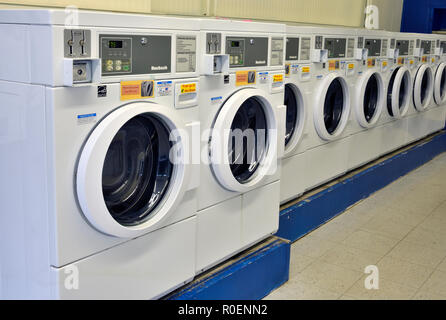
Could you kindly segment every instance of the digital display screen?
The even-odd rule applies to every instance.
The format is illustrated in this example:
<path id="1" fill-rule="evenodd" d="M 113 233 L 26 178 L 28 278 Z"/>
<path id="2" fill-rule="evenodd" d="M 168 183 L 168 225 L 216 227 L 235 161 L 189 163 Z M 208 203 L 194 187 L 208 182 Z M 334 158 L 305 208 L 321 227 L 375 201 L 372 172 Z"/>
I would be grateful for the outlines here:
<path id="1" fill-rule="evenodd" d="M 113 49 L 118 48 L 122 48 L 123 46 L 123 41 L 114 40 L 110 40 L 112 41 L 109 41 L 109 48 Z"/>
<path id="2" fill-rule="evenodd" d="M 240 47 L 240 42 L 238 41 L 231 41 L 231 46 L 232 48 L 236 48 Z"/>

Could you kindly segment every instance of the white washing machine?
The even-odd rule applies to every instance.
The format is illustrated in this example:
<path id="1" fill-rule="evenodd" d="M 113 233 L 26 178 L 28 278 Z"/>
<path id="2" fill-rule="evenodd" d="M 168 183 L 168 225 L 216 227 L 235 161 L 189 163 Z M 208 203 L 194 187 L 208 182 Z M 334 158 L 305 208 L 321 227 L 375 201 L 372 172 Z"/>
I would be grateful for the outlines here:
<path id="1" fill-rule="evenodd" d="M 198 99 L 198 82 L 195 51 L 198 32 L 196 23 L 185 19 L 138 15 L 76 11 L 77 26 L 67 25 L 67 13 L 63 10 L 0 10 L 0 36 L 5 49 L 0 62 L 0 118 L 2 122 L 0 169 L 2 178 L 0 198 L 3 204 L 0 224 L 2 284 L 1 298 L 76 299 L 156 298 L 191 280 L 195 274 L 197 221 L 196 214 L 196 191 L 199 183 L 197 166 L 193 166 L 189 160 L 192 131 L 199 126 Z"/>
<path id="2" fill-rule="evenodd" d="M 284 81 L 284 52 L 285 26 L 281 24 L 262 23 L 212 19 L 201 19 L 200 23 L 201 37 L 200 53 L 202 57 L 200 84 L 200 114 L 202 145 L 202 160 L 198 193 L 197 234 L 197 271 L 200 272 L 213 266 L 244 249 L 276 232 L 279 218 L 280 168 L 280 159 L 283 155 L 285 130 Z"/>
<path id="3" fill-rule="evenodd" d="M 419 134 L 420 138 L 440 130 L 444 128 L 445 109 L 444 105 L 446 101 L 446 69 L 445 71 L 446 63 L 442 59 L 442 51 L 440 39 L 438 35 L 426 34 L 420 35 L 422 45 L 423 44 L 431 42 L 431 49 L 429 54 L 424 54 L 421 60 L 428 64 L 431 70 L 433 87 L 431 91 L 431 97 L 429 106 L 425 109 L 423 123 L 420 130 L 411 135 Z M 414 96 L 414 102 L 416 97 Z"/>
<path id="4" fill-rule="evenodd" d="M 347 172 L 347 162 L 350 145 L 350 140 L 345 138 L 349 135 L 345 130 L 350 118 L 351 94 L 351 87 L 354 82 L 357 64 L 354 54 L 356 45 L 354 29 L 340 28 L 306 27 L 306 32 L 311 38 L 310 58 L 313 64 L 306 71 L 310 74 L 309 91 L 306 92 L 307 101 L 312 106 L 311 110 L 307 115 L 308 132 L 306 146 L 306 173 L 305 182 L 309 190 Z"/>
<path id="5" fill-rule="evenodd" d="M 351 120 L 348 127 L 348 131 L 350 134 L 350 148 L 348 156 L 348 170 L 354 169 L 371 161 L 379 157 L 382 146 L 382 130 L 378 127 L 379 121 L 385 105 L 386 90 L 389 65 L 387 53 L 388 41 L 384 33 L 376 30 L 358 29 L 357 32 L 358 37 L 357 46 L 355 53 L 359 60 L 357 71 L 358 78 L 352 89 L 352 103 Z"/>
<path id="6" fill-rule="evenodd" d="M 429 37 L 414 33 L 403 33 L 402 35 L 409 37 L 415 40 L 414 61 L 411 71 L 413 80 L 412 85 L 412 94 L 410 106 L 408 112 L 408 127 L 407 144 L 420 139 L 432 132 L 433 127 L 427 111 L 432 107 L 433 100 L 434 78 L 434 72 L 433 67 L 435 63 L 435 40 Z M 434 59 L 433 63 L 431 59 Z"/>
<path id="7" fill-rule="evenodd" d="M 284 157 L 282 161 L 280 199 L 282 203 L 292 200 L 302 194 L 308 187 L 306 179 L 306 156 L 305 152 L 308 146 L 309 140 L 308 136 L 313 124 L 309 123 L 310 115 L 312 111 L 311 94 L 313 85 L 311 81 L 311 73 L 312 65 L 310 57 L 311 45 L 311 34 L 308 33 L 308 28 L 299 26 L 287 25 L 287 36 L 285 46 L 285 92 L 284 103 L 287 109 L 286 118 L 286 128 Z"/>
<path id="8" fill-rule="evenodd" d="M 444 67 L 446 62 L 446 35 L 442 34 L 437 34 L 436 36 L 439 42 L 438 51 L 440 52 L 439 65 L 435 74 L 436 79 L 439 78 L 438 84 L 434 88 L 434 100 L 436 104 L 440 107 L 446 108 L 446 76 Z"/>
<path id="9" fill-rule="evenodd" d="M 384 109 L 378 122 L 378 126 L 382 132 L 381 156 L 400 148 L 406 144 L 408 131 L 408 125 L 407 114 L 410 108 L 412 93 L 412 81 L 411 70 L 414 63 L 413 55 L 414 51 L 415 39 L 396 32 L 384 32 L 389 44 L 388 51 L 389 72 L 387 77 L 386 100 Z"/>

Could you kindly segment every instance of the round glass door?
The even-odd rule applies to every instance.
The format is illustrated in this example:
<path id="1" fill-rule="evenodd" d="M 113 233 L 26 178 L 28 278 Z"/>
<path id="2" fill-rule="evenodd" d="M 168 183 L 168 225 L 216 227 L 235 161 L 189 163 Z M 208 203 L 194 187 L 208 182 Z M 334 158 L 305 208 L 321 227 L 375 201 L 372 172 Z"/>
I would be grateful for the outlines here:
<path id="1" fill-rule="evenodd" d="M 393 72 L 389 81 L 387 96 L 387 108 L 389 115 L 396 118 L 400 118 L 406 114 L 409 104 L 409 98 L 408 100 L 410 89 L 410 74 L 409 70 L 405 67 L 397 67 Z"/>
<path id="2" fill-rule="evenodd" d="M 372 74 L 367 82 L 364 94 L 363 103 L 363 111 L 365 119 L 369 124 L 375 116 L 377 112 L 378 103 L 380 91 L 379 93 L 379 83 L 376 74 Z"/>
<path id="3" fill-rule="evenodd" d="M 285 144 L 286 147 L 289 144 L 296 130 L 296 127 L 298 123 L 298 117 L 300 109 L 298 105 L 298 100 L 294 91 L 290 84 L 285 84 L 285 95 L 284 104 L 286 107 L 286 121 Z"/>
<path id="4" fill-rule="evenodd" d="M 341 120 L 343 112 L 344 106 L 344 90 L 342 85 L 339 79 L 334 79 L 331 83 L 327 90 L 325 98 L 324 107 L 324 119 L 325 127 L 329 134 L 333 134 L 339 127 Z"/>
<path id="5" fill-rule="evenodd" d="M 76 188 L 78 201 L 84 215 L 93 226 L 100 231 L 109 235 L 124 238 L 135 237 L 159 227 L 160 223 L 174 211 L 181 201 L 188 187 L 190 172 L 184 158 L 188 153 L 188 137 L 183 132 L 189 132 L 189 128 L 172 108 L 148 102 L 135 102 L 120 107 L 103 118 L 91 132 L 80 154 L 76 175 Z"/>
<path id="6" fill-rule="evenodd" d="M 104 162 L 102 174 L 102 186 L 105 203 L 112 217 L 123 226 L 132 226 L 140 224 L 150 218 L 154 210 L 166 194 L 172 174 L 173 166 L 169 159 L 169 153 L 171 146 L 169 139 L 169 131 L 162 121 L 155 116 L 148 114 L 143 114 L 135 117 L 126 122 L 115 135 L 108 149 Z"/>
<path id="7" fill-rule="evenodd" d="M 255 97 L 250 97 L 238 109 L 231 125 L 231 137 L 232 141 L 229 145 L 228 150 L 228 156 L 230 164 L 230 168 L 232 173 L 238 182 L 243 183 L 247 183 L 256 171 L 261 161 L 264 157 L 266 153 L 267 141 L 267 121 L 263 106 L 259 100 Z"/>
<path id="8" fill-rule="evenodd" d="M 210 165 L 216 179 L 224 189 L 237 192 L 246 192 L 257 186 L 264 178 L 268 174 L 275 170 L 278 154 L 278 141 L 283 144 L 284 134 L 279 128 L 284 130 L 285 123 L 278 124 L 278 116 L 279 108 L 274 107 L 261 89 L 246 88 L 238 91 L 228 98 L 217 113 L 210 136 L 209 147 Z M 285 114 L 284 109 L 279 109 L 283 111 L 283 117 Z"/>
<path id="9" fill-rule="evenodd" d="M 440 64 L 437 68 L 435 73 L 434 94 L 435 104 L 440 105 L 444 103 L 446 99 L 446 74 L 445 70 L 446 68 L 446 63 L 440 63 Z"/>
<path id="10" fill-rule="evenodd" d="M 424 64 L 419 67 L 415 76 L 414 86 L 413 91 L 413 100 L 416 110 L 421 111 L 425 110 L 428 106 L 431 100 L 432 93 L 433 87 L 433 77 L 431 69 L 428 65 Z"/>
<path id="11" fill-rule="evenodd" d="M 349 87 L 345 79 L 341 76 L 335 73 L 330 73 L 323 79 L 322 83 L 317 86 L 313 94 L 315 100 L 315 104 L 313 110 L 313 120 L 316 131 L 319 137 L 324 140 L 329 141 L 336 139 L 344 130 L 350 117 L 350 96 Z"/>

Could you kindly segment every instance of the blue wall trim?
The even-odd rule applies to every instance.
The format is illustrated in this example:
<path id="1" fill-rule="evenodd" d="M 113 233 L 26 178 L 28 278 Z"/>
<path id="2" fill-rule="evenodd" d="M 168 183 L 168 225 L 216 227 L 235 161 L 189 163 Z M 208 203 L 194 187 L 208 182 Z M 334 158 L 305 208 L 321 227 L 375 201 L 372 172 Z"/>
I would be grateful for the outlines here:
<path id="1" fill-rule="evenodd" d="M 273 242 L 266 244 L 255 251 L 223 269 L 199 281 L 191 283 L 167 298 L 169 300 L 257 300 L 264 297 L 287 281 L 288 282 L 290 257 L 290 243 L 276 238 Z"/>
<path id="2" fill-rule="evenodd" d="M 444 16 L 441 9 L 446 9 L 446 0 L 404 0 L 403 6 L 401 26 L 401 32 L 408 32 L 432 33 L 433 28 L 441 28 L 446 25 L 443 22 Z"/>
<path id="3" fill-rule="evenodd" d="M 294 241 L 302 237 L 344 211 L 353 204 L 382 188 L 404 175 L 429 161 L 439 154 L 446 151 L 446 134 L 443 130 L 439 135 L 434 136 L 431 140 L 421 143 L 378 164 L 358 173 L 352 177 L 345 180 L 291 206 L 285 209 L 280 212 L 279 229 L 276 235 L 289 240 Z"/>

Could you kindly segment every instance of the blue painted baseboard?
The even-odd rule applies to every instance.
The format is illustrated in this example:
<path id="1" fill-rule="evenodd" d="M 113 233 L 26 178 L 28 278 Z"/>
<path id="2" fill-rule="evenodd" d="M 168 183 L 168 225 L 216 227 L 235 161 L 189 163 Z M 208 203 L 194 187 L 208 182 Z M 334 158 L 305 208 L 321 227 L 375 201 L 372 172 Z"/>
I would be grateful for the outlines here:
<path id="1" fill-rule="evenodd" d="M 389 184 L 404 175 L 429 161 L 439 154 L 446 151 L 446 133 L 443 131 L 438 134 L 388 159 L 366 169 L 360 171 L 356 174 L 332 186 L 281 211 L 279 228 L 277 236 L 291 241 L 295 241 L 344 211 L 348 207 Z M 212 271 L 173 293 L 164 299 L 170 300 L 230 300 L 234 299 L 250 300 L 261 299 L 288 280 L 290 256 L 290 242 L 277 238 L 273 238 L 256 247 L 247 253 L 235 259 L 220 269 Z"/>
<path id="2" fill-rule="evenodd" d="M 189 284 L 166 298 L 169 300 L 257 300 L 264 297 L 287 281 L 288 282 L 290 257 L 290 243 L 274 237 L 273 240 L 261 244 L 252 252 L 237 259 L 228 266 L 216 272 L 210 272 L 210 276 L 204 276 L 200 279 Z"/>
<path id="3" fill-rule="evenodd" d="M 279 229 L 276 235 L 283 238 L 291 241 L 295 241 L 315 229 L 342 212 L 353 204 L 365 198 L 404 175 L 429 161 L 439 154 L 446 151 L 446 133 L 443 131 L 428 140 L 421 142 L 413 147 L 371 167 L 359 172 L 353 176 L 326 189 L 285 209 L 280 212 Z"/>

